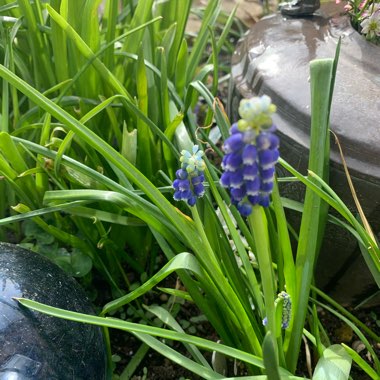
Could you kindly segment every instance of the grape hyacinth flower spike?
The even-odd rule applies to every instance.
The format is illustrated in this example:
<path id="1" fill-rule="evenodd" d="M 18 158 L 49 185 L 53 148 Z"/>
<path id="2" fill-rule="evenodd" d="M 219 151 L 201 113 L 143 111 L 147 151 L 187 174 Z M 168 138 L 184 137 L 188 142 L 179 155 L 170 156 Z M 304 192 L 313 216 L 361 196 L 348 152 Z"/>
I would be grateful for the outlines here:
<path id="1" fill-rule="evenodd" d="M 191 152 L 184 150 L 181 153 L 181 168 L 176 173 L 176 178 L 173 183 L 173 187 L 175 191 L 173 198 L 177 201 L 182 200 L 186 201 L 189 206 L 194 206 L 196 202 L 196 199 L 202 197 L 205 191 L 203 182 L 205 181 L 204 172 L 206 165 L 203 159 L 204 152 L 199 149 L 198 145 L 194 145 Z"/>
<path id="2" fill-rule="evenodd" d="M 273 188 L 275 165 L 279 157 L 279 139 L 274 133 L 276 129 L 272 122 L 272 115 L 276 110 L 269 97 L 264 96 L 241 100 L 239 108 L 240 120 L 231 126 L 230 135 L 224 142 L 224 149 L 225 155 L 222 162 L 223 173 L 220 180 L 222 186 L 229 189 L 232 203 L 237 207 L 242 216 L 250 216 L 253 205 L 269 206 L 269 198 Z"/>
<path id="3" fill-rule="evenodd" d="M 281 300 L 282 302 L 281 324 L 281 329 L 287 329 L 289 326 L 291 318 L 292 312 L 292 304 L 291 297 L 285 291 L 281 291 L 278 295 L 275 301 L 275 307 Z M 268 321 L 267 317 L 265 317 L 262 322 L 264 326 L 267 326 L 268 322 Z"/>

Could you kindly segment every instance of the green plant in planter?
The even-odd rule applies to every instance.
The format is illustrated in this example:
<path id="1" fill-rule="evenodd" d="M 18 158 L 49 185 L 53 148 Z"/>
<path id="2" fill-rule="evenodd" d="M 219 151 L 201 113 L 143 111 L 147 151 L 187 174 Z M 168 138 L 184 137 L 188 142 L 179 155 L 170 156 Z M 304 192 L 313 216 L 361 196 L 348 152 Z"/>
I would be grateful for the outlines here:
<path id="1" fill-rule="evenodd" d="M 42 3 L 17 2 L 1 9 L 14 12 L 9 41 L 20 31 L 16 43 L 4 45 L 9 57 L 0 68 L 4 84 L 1 144 L 1 171 L 13 192 L 3 206 L 19 204 L 16 209 L 20 214 L 2 220 L 2 224 L 31 218 L 58 240 L 89 255 L 116 290 L 119 286 L 118 275 L 129 284 L 122 267 L 126 241 L 137 247 L 147 247 L 142 255 L 145 260 L 151 247 L 146 230 L 169 262 L 141 286 L 105 305 L 101 317 L 79 315 L 20 299 L 21 304 L 61 317 L 129 331 L 157 351 L 205 378 L 226 378 L 211 367 L 197 347 L 217 352 L 246 362 L 252 378 L 295 378 L 302 333 L 309 339 L 321 359 L 315 371 L 314 378 L 326 378 L 326 371 L 334 370 L 337 378 L 347 379 L 351 363 L 346 351 L 374 378 L 380 364 L 364 334 L 379 342 L 379 337 L 316 289 L 312 290 L 333 306 L 310 297 L 313 269 L 327 216 L 327 204 L 337 209 L 347 221 L 347 226 L 365 247 L 375 275 L 379 273 L 378 262 L 379 249 L 371 237 L 326 184 L 328 153 L 328 119 L 335 62 L 330 60 L 313 63 L 311 72 L 313 100 L 312 142 L 309 174 L 305 177 L 280 160 L 281 164 L 308 187 L 297 252 L 294 260 L 283 207 L 286 201 L 280 198 L 276 180 L 263 175 L 261 191 L 268 194 L 273 183 L 272 204 L 255 205 L 246 223 L 246 208 L 238 198 L 239 183 L 231 187 L 231 197 L 220 184 L 220 173 L 193 145 L 202 151 L 207 145 L 197 138 L 199 134 L 222 155 L 207 131 L 198 131 L 192 107 L 200 94 L 208 105 L 206 121 L 214 117 L 227 147 L 231 128 L 220 106 L 203 82 L 211 71 L 217 79 L 218 63 L 216 58 L 231 23 L 230 18 L 218 43 L 209 28 L 218 18 L 220 1 L 210 2 L 204 13 L 203 26 L 188 56 L 183 30 L 191 2 L 149 2 L 153 7 L 147 7 L 145 2 L 127 1 L 119 17 L 116 1 L 108 1 L 100 24 L 95 14 L 99 1 L 53 2 L 43 11 Z M 195 302 L 215 328 L 222 343 L 217 343 L 185 334 L 167 310 L 150 304 L 145 307 L 171 329 L 132 323 L 108 316 L 137 299 L 175 270 L 186 287 L 186 292 L 171 288 L 168 293 Z M 320 305 L 336 313 L 353 328 L 373 356 L 374 368 L 365 367 L 349 349 L 322 341 L 324 333 L 314 306 Z M 49 62 L 39 49 L 43 42 L 54 54 L 57 65 L 44 75 L 31 74 Z M 175 351 L 155 337 L 178 340 L 185 343 L 191 359 Z M 198 68 L 209 32 L 213 49 L 212 64 Z M 40 26 L 27 38 L 21 22 L 16 20 L 22 11 L 33 29 L 35 18 Z M 146 263 L 131 259 L 127 262 L 137 271 L 143 271 Z M 23 46 L 29 44 L 29 65 L 22 60 Z M 260 164 L 272 165 L 277 158 L 274 152 Z M 182 172 L 177 172 L 181 150 L 187 150 L 182 161 Z M 175 204 L 171 183 L 174 178 L 175 198 L 188 201 Z M 137 230 L 132 227 L 146 228 L 132 243 Z M 46 215 L 53 214 L 56 221 L 48 225 Z M 10 98 L 15 113 L 7 115 Z M 79 14 L 86 15 L 86 23 L 80 23 Z M 276 144 L 269 143 L 270 150 L 277 150 Z M 257 259 L 251 261 L 250 250 Z M 257 127 L 267 126 L 260 120 Z M 243 123 L 242 130 L 252 126 Z M 237 207 L 230 205 L 234 197 Z"/>
<path id="2" fill-rule="evenodd" d="M 191 107 L 198 99 L 191 85 L 193 79 L 205 83 L 210 73 L 218 73 L 219 69 L 216 58 L 223 47 L 234 20 L 234 11 L 227 19 L 223 19 L 224 25 L 220 29 L 221 1 L 212 1 L 202 12 L 203 22 L 197 37 L 188 38 L 185 29 L 192 4 L 192 0 L 154 1 L 105 1 L 103 9 L 98 0 L 65 1 L 59 0 L 30 2 L 22 0 L 10 4 L 6 1 L 0 1 L 0 13 L 2 17 L 0 53 L 5 66 L 93 131 L 137 168 L 155 185 L 163 187 L 168 184 L 168 178 L 174 179 L 178 150 L 174 143 L 185 131 L 182 121 L 189 118 L 193 135 L 197 127 Z M 37 107 L 7 82 L 3 80 L 0 147 L 0 170 L 6 181 L 1 181 L 5 196 L 1 198 L 0 210 L 2 218 L 41 208 L 43 195 L 47 190 L 92 189 L 103 190 L 107 188 L 101 182 L 74 168 L 67 166 L 62 158 L 65 154 L 79 162 L 98 171 L 122 187 L 133 190 L 131 181 L 90 144 L 86 144 L 76 133 L 67 130 L 62 123 Z M 68 250 L 85 252 L 118 295 L 128 283 L 125 266 L 139 273 L 154 271 L 155 255 L 154 239 L 147 224 L 134 217 L 121 215 L 118 206 L 101 203 L 97 212 L 91 216 L 94 224 L 87 223 L 91 211 L 78 204 L 75 213 L 62 215 L 59 208 L 48 211 L 53 217 L 40 213 L 33 219 L 40 227 L 55 238 L 55 243 Z M 10 135 L 36 143 L 58 154 L 50 157 L 30 151 L 28 147 L 12 142 Z M 22 228 L 15 226 L 11 232 L 19 240 L 23 239 Z M 205 56 L 205 49 L 211 40 L 212 53 Z"/>
<path id="3" fill-rule="evenodd" d="M 175 199 L 186 199 L 182 212 L 165 197 L 165 189 L 158 188 L 122 155 L 99 136 L 61 108 L 5 68 L 0 65 L 0 75 L 82 140 L 98 151 L 115 171 L 120 172 L 134 186 L 129 189 L 105 175 L 66 155 L 61 156 L 62 163 L 101 184 L 102 189 L 78 189 L 47 191 L 44 196 L 45 209 L 38 210 L 29 216 L 50 211 L 49 207 L 60 207 L 69 213 L 75 213 L 79 204 L 82 215 L 104 217 L 98 208 L 99 204 L 112 204 L 119 209 L 118 213 L 107 213 L 109 219 L 125 214 L 135 216 L 147 224 L 168 260 L 167 264 L 138 289 L 105 305 L 101 317 L 87 316 L 56 309 L 27 300 L 19 300 L 22 304 L 40 311 L 64 318 L 128 331 L 159 352 L 205 378 L 218 379 L 226 377 L 212 369 L 197 348 L 190 346 L 192 359 L 187 358 L 172 349 L 155 337 L 177 340 L 238 359 L 247 363 L 252 378 L 298 378 L 294 375 L 297 365 L 302 334 L 306 336 L 315 347 L 320 359 L 312 379 L 325 379 L 327 374 L 333 374 L 334 379 L 348 379 L 351 363 L 350 355 L 360 363 L 352 352 L 336 345 L 330 346 L 321 340 L 323 333 L 314 305 L 320 305 L 334 312 L 351 326 L 373 355 L 374 368 L 364 368 L 374 378 L 380 367 L 379 361 L 364 334 L 379 342 L 379 337 L 335 303 L 330 307 L 310 297 L 313 269 L 327 216 L 327 204 L 336 209 L 351 224 L 346 227 L 353 231 L 370 255 L 379 256 L 379 248 L 366 231 L 344 207 L 323 179 L 327 173 L 328 151 L 328 119 L 336 61 L 324 60 L 311 63 L 312 106 L 313 110 L 309 173 L 306 178 L 281 160 L 281 164 L 308 187 L 296 256 L 294 262 L 281 199 L 274 179 L 271 207 L 264 209 L 262 205 L 254 205 L 247 224 L 244 218 L 247 214 L 245 207 L 230 207 L 231 198 L 219 184 L 218 171 L 196 150 L 183 154 L 182 167 L 174 186 L 177 192 Z M 106 316 L 141 296 L 175 270 L 186 287 L 185 297 L 195 302 L 215 328 L 223 343 L 219 344 L 185 334 L 171 321 L 167 314 L 156 309 L 155 315 L 176 331 L 131 323 Z M 12 141 L 17 145 L 22 144 L 29 151 L 54 160 L 59 154 L 27 140 L 12 136 Z M 215 116 L 222 133 L 226 135 L 225 146 L 234 152 L 228 132 L 228 122 L 221 111 L 216 107 Z M 199 81 L 191 84 L 209 100 L 211 96 Z M 260 157 L 261 169 L 276 161 L 276 153 L 271 154 L 269 161 Z M 217 206 L 227 227 L 226 233 L 216 211 Z M 206 180 L 204 197 L 201 187 L 203 172 Z M 257 261 L 250 262 L 249 250 L 253 251 Z M 183 298 L 184 294 L 173 289 L 171 293 Z M 277 145 L 270 142 L 267 148 L 274 151 Z M 245 114 L 240 128 L 247 128 Z M 267 194 L 271 189 L 260 187 L 260 192 Z M 330 299 L 318 291 L 318 295 L 330 303 Z M 306 314 L 311 322 L 308 329 L 305 325 Z M 256 139 L 259 152 L 265 150 Z M 179 183 L 190 178 L 191 184 Z M 223 165 L 233 171 L 226 160 Z M 233 198 L 239 203 L 238 195 L 234 193 Z M 266 198 L 261 204 L 269 206 Z M 234 218 L 228 212 L 229 207 Z"/>

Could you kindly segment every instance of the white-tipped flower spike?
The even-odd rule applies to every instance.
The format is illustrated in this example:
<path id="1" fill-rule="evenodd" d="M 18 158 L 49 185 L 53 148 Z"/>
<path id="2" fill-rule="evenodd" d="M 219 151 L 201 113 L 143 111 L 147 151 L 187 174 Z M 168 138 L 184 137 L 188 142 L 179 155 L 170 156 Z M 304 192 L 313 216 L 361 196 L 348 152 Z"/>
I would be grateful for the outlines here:
<path id="1" fill-rule="evenodd" d="M 176 173 L 176 178 L 173 183 L 173 187 L 175 191 L 173 198 L 178 201 L 183 200 L 187 202 L 189 206 L 194 206 L 196 202 L 196 199 L 202 197 L 205 191 L 203 183 L 205 178 L 203 173 L 206 167 L 206 165 L 203 159 L 204 152 L 199 149 L 198 145 L 194 145 L 191 154 L 188 150 L 183 150 L 180 157 L 181 167 Z"/>
<path id="2" fill-rule="evenodd" d="M 259 204 L 265 207 L 269 206 L 271 192 L 273 188 L 274 172 L 274 167 L 279 157 L 279 138 L 273 133 L 276 129 L 272 122 L 272 115 L 276 109 L 267 95 L 250 99 L 244 99 L 240 102 L 239 113 L 242 118 L 231 126 L 230 135 L 225 141 L 223 147 L 226 154 L 223 159 L 222 164 L 223 173 L 220 180 L 221 185 L 229 189 L 232 203 L 237 207 L 242 216 L 247 216 L 251 214 L 253 205 Z"/>

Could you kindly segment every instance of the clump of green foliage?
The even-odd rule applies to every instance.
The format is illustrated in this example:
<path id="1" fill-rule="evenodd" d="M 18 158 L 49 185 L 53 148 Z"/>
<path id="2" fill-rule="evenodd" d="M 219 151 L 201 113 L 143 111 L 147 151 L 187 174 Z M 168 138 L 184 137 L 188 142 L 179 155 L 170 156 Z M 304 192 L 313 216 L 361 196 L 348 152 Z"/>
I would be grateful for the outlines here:
<path id="1" fill-rule="evenodd" d="M 0 143 L 0 165 L 2 193 L 0 208 L 4 239 L 12 234 L 39 249 L 51 245 L 50 257 L 75 275 L 91 277 L 91 264 L 107 281 L 114 295 L 97 317 L 57 309 L 28 300 L 19 300 L 24 305 L 55 316 L 131 332 L 147 345 L 204 378 L 221 379 L 226 377 L 209 364 L 200 349 L 204 349 L 245 362 L 252 379 L 295 379 L 302 336 L 307 336 L 319 358 L 312 379 L 325 379 L 328 372 L 332 370 L 336 379 L 349 379 L 352 358 L 373 379 L 380 370 L 380 363 L 366 337 L 380 341 L 376 334 L 312 285 L 314 267 L 330 205 L 346 220 L 339 222 L 357 236 L 375 280 L 379 283 L 379 247 L 373 238 L 326 183 L 329 152 L 328 123 L 337 58 L 311 62 L 312 119 L 309 173 L 305 177 L 281 159 L 279 163 L 307 187 L 305 203 L 295 207 L 303 211 L 297 249 L 293 253 L 283 204 L 275 177 L 269 209 L 256 204 L 252 214 L 246 220 L 231 203 L 231 197 L 219 183 L 221 171 L 205 157 L 195 177 L 202 176 L 202 188 L 195 191 L 197 201 L 175 203 L 172 188 L 182 151 L 196 152 L 211 147 L 221 158 L 223 154 L 208 129 L 199 129 L 194 110 L 200 96 L 206 103 L 205 126 L 214 121 L 223 142 L 230 137 L 230 123 L 216 97 L 220 68 L 218 58 L 234 22 L 234 15 L 222 19 L 220 1 L 210 1 L 202 13 L 202 25 L 196 37 L 187 39 L 185 29 L 192 5 L 190 0 L 153 1 L 106 1 L 102 9 L 100 0 L 53 0 L 49 2 L 20 0 L 14 3 L 1 2 L 1 52 L 4 64 L 0 66 L 0 75 L 3 79 Z M 138 299 L 175 271 L 186 289 L 161 289 L 172 296 L 195 303 L 212 325 L 223 343 L 217 343 L 187 334 L 174 318 L 179 309 L 154 305 L 141 305 Z M 318 319 L 317 304 L 332 311 L 353 328 L 373 356 L 373 368 L 348 347 L 331 345 Z M 106 317 L 134 304 L 143 324 Z M 129 284 L 126 268 L 146 278 L 141 287 Z M 182 341 L 191 358 L 173 350 L 165 340 Z M 157 250 L 168 261 L 157 271 Z M 185 152 L 184 171 L 195 162 Z M 320 296 L 319 300 L 310 297 L 310 289 Z M 222 29 L 217 28 L 221 19 L 226 23 Z M 257 259 L 251 260 L 250 251 Z"/>

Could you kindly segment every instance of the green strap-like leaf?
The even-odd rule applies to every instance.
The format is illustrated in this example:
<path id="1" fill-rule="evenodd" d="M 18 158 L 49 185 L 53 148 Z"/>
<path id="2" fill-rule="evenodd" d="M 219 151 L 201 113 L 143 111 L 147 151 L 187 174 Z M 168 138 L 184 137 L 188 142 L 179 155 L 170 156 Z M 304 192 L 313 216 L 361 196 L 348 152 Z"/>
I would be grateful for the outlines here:
<path id="1" fill-rule="evenodd" d="M 60 309 L 31 300 L 20 298 L 15 299 L 22 305 L 31 309 L 56 317 L 78 322 L 119 329 L 125 331 L 141 333 L 188 343 L 193 344 L 210 351 L 217 351 L 229 356 L 256 366 L 259 368 L 264 368 L 263 359 L 243 351 L 207 340 L 202 338 L 186 334 L 155 327 L 125 321 L 114 318 L 106 318 Z M 288 376 L 292 376 L 289 372 L 281 368 L 281 375 Z"/>
<path id="2" fill-rule="evenodd" d="M 180 269 L 185 269 L 189 270 L 198 276 L 202 276 L 201 270 L 195 257 L 189 253 L 185 252 L 177 255 L 171 260 L 159 271 L 146 282 L 138 288 L 126 295 L 110 302 L 104 306 L 102 313 L 104 315 L 110 312 L 119 308 L 135 299 L 140 296 L 144 294 L 151 289 L 169 275 L 173 272 Z"/>
<path id="3" fill-rule="evenodd" d="M 318 362 L 313 375 L 312 380 L 347 380 L 349 377 L 351 366 L 352 359 L 341 345 L 332 345 L 323 352 L 323 356 Z"/>

